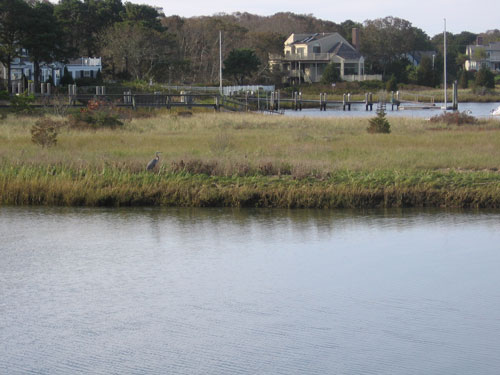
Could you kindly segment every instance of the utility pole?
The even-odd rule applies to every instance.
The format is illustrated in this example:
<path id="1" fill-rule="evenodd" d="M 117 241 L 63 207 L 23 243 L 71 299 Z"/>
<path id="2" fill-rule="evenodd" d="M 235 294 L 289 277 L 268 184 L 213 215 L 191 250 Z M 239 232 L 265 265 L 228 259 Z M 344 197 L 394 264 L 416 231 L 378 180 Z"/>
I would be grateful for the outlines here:
<path id="1" fill-rule="evenodd" d="M 447 59 L 446 40 L 446 18 L 444 18 L 444 106 L 445 112 L 447 109 Z"/>
<path id="2" fill-rule="evenodd" d="M 219 52 L 220 64 L 219 68 L 220 78 L 220 95 L 224 94 L 223 93 L 222 78 L 222 33 L 220 29 L 219 34 Z"/>

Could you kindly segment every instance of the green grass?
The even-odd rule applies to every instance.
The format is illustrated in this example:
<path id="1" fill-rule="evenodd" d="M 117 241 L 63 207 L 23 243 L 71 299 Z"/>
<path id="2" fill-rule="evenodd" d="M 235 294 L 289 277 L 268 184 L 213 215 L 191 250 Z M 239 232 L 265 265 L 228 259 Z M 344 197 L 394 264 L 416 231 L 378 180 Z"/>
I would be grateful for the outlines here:
<path id="1" fill-rule="evenodd" d="M 500 121 L 491 121 L 472 126 L 448 126 L 415 119 L 391 118 L 391 134 L 367 134 L 368 119 L 332 118 L 328 119 L 298 118 L 249 114 L 199 113 L 187 118 L 163 113 L 156 117 L 132 119 L 122 129 L 89 131 L 62 129 L 56 147 L 44 149 L 32 143 L 29 130 L 38 118 L 9 116 L 0 123 L 0 202 L 6 204 L 101 205 L 257 206 L 264 207 L 365 207 L 438 206 L 461 207 L 500 207 Z M 159 170 L 148 174 L 144 167 L 156 151 L 162 151 Z"/>

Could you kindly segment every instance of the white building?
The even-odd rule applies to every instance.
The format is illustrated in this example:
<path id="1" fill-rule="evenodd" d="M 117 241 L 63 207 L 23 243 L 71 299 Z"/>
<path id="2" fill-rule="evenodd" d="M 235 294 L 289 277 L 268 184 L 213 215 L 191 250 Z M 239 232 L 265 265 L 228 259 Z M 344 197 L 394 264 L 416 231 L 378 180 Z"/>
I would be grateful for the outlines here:
<path id="1" fill-rule="evenodd" d="M 85 78 L 95 78 L 98 72 L 102 70 L 101 58 L 82 57 L 77 59 L 71 60 L 66 64 L 60 62 L 48 63 L 40 63 L 40 82 L 47 82 L 51 77 L 55 85 L 58 85 L 64 74 L 64 68 L 66 67 L 74 79 Z M 27 56 L 14 58 L 11 64 L 11 81 L 17 81 L 23 78 L 23 74 L 27 80 L 34 80 L 34 65 Z M 0 65 L 0 75 L 3 80 L 7 80 L 8 74 L 8 70 L 6 66 Z"/>
<path id="2" fill-rule="evenodd" d="M 482 37 L 478 37 L 475 45 L 468 45 L 466 49 L 466 54 L 468 58 L 465 62 L 465 69 L 468 71 L 475 71 L 479 70 L 483 66 L 484 66 L 495 72 L 500 72 L 500 42 L 490 43 L 484 46 Z"/>

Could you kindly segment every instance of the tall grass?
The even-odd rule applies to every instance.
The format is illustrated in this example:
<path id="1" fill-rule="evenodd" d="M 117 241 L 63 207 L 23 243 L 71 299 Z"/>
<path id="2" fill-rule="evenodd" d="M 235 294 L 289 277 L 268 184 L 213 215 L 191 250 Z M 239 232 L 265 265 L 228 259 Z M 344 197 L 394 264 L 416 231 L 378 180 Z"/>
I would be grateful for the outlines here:
<path id="1" fill-rule="evenodd" d="M 9 116 L 0 123 L 0 202 L 6 204 L 110 205 L 145 205 L 150 204 L 194 206 L 330 207 L 389 206 L 457 206 L 498 207 L 500 179 L 500 123 L 495 121 L 460 127 L 420 120 L 392 118 L 390 135 L 367 134 L 368 119 L 333 118 L 329 119 L 297 118 L 248 114 L 197 113 L 188 118 L 164 113 L 156 117 L 132 119 L 119 129 L 87 130 L 62 129 L 55 147 L 45 149 L 31 143 L 29 130 L 37 118 Z M 163 151 L 159 169 L 152 173 L 145 173 L 145 167 L 156 151 Z"/>

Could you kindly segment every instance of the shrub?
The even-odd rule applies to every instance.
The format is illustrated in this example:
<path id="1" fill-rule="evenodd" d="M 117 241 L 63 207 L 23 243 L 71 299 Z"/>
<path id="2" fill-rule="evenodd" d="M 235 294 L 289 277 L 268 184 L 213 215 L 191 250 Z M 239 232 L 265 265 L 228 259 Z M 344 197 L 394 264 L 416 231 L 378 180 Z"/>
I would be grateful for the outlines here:
<path id="1" fill-rule="evenodd" d="M 24 92 L 24 93 L 16 95 L 11 96 L 10 98 L 11 110 L 17 113 L 25 112 L 29 112 L 30 108 L 30 104 L 34 102 L 36 97 L 32 94 L 28 94 L 27 92 Z"/>
<path id="2" fill-rule="evenodd" d="M 369 126 L 366 130 L 370 133 L 389 133 L 391 132 L 390 128 L 390 124 L 386 117 L 385 118 L 386 114 L 384 108 L 379 108 L 377 111 L 377 116 L 369 120 Z"/>
<path id="3" fill-rule="evenodd" d="M 80 110 L 80 112 L 73 115 L 71 121 L 71 127 L 80 129 L 87 128 L 97 129 L 100 128 L 115 128 L 123 125 L 123 122 L 119 120 L 119 112 L 115 110 L 113 105 L 103 100 L 93 99 L 87 103 L 87 107 Z"/>
<path id="4" fill-rule="evenodd" d="M 471 116 L 465 112 L 460 112 L 446 112 L 439 115 L 434 116 L 430 118 L 430 122 L 435 123 L 444 123 L 448 125 L 464 125 L 469 124 L 473 125 L 478 123 L 478 121 L 475 117 Z"/>
<path id="5" fill-rule="evenodd" d="M 32 142 L 43 147 L 51 147 L 56 145 L 57 141 L 58 129 L 66 125 L 66 123 L 62 122 L 55 121 L 49 118 L 44 117 L 40 119 L 34 124 L 30 130 L 31 134 L 31 138 Z"/>

